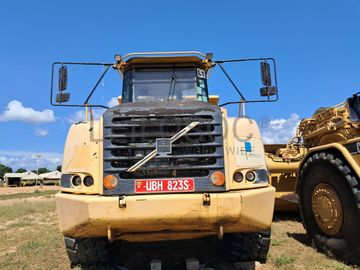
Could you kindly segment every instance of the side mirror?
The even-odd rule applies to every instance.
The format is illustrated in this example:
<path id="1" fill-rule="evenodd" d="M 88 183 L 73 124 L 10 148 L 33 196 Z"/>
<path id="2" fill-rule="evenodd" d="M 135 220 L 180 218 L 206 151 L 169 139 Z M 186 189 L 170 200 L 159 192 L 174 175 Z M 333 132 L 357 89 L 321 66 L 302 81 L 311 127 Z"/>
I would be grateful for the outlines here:
<path id="1" fill-rule="evenodd" d="M 66 90 L 67 86 L 68 77 L 67 66 L 61 66 L 59 69 L 59 78 L 58 85 L 59 91 L 63 91 Z"/>
<path id="2" fill-rule="evenodd" d="M 271 86 L 271 72 L 269 63 L 265 62 L 261 62 L 260 64 L 261 76 L 262 84 L 265 86 Z"/>
<path id="3" fill-rule="evenodd" d="M 266 86 L 261 88 L 260 89 L 260 94 L 262 97 L 265 96 L 273 96 L 277 94 L 277 88 L 274 86 Z"/>
<path id="4" fill-rule="evenodd" d="M 269 63 L 265 62 L 260 62 L 260 66 L 261 76 L 262 83 L 264 87 L 260 88 L 260 95 L 263 96 L 273 96 L 277 94 L 277 90 L 275 86 L 272 86 L 271 75 L 271 71 Z"/>
<path id="5" fill-rule="evenodd" d="M 70 93 L 65 93 L 61 91 L 56 95 L 56 102 L 59 103 L 65 103 L 69 101 L 70 97 Z"/>

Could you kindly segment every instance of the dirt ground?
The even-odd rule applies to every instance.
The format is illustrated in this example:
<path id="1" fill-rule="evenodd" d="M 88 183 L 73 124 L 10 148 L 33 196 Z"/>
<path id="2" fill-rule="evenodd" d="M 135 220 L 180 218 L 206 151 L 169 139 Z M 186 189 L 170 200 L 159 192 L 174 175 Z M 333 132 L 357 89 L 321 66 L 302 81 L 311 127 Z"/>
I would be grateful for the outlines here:
<path id="1" fill-rule="evenodd" d="M 6 189 L 0 188 L 0 269 L 69 269 L 69 263 L 64 246 L 63 238 L 59 231 L 54 196 L 56 190 L 49 191 L 48 188 L 53 189 L 55 187 L 47 187 L 42 191 L 33 187 L 17 188 L 17 192 L 25 190 L 29 195 L 20 195 L 14 191 L 10 194 Z M 339 270 L 344 269 L 358 269 L 343 264 L 313 249 L 300 222 L 297 214 L 276 214 L 274 220 L 272 231 L 272 240 L 267 265 L 256 264 L 256 269 L 262 270 L 283 269 L 317 269 L 321 270 L 330 269 Z M 161 248 L 158 250 L 153 248 L 152 253 L 146 252 L 148 256 L 131 253 L 127 258 L 127 262 L 145 262 L 145 266 L 136 269 L 150 269 L 149 262 L 156 252 L 161 252 Z M 222 265 L 213 265 L 207 264 L 206 266 L 217 270 L 224 269 L 228 270 L 235 269 L 224 262 Z M 193 252 L 194 246 L 190 247 L 185 244 L 180 249 L 191 256 L 197 256 Z M 201 263 L 214 257 L 214 250 L 208 250 L 204 258 L 198 257 Z M 163 269 L 182 269 L 183 262 L 179 262 L 178 267 L 166 267 L 165 260 Z M 178 253 L 176 248 L 170 250 L 166 248 L 166 252 L 170 255 Z M 135 270 L 134 267 L 128 270 Z M 127 249 L 130 253 L 132 249 Z"/>
<path id="2" fill-rule="evenodd" d="M 36 190 L 42 191 L 53 190 L 58 190 L 61 188 L 58 186 L 39 186 L 39 185 L 37 186 L 18 187 L 1 187 L 0 190 L 0 195 L 10 194 L 23 193 L 32 193 Z"/>

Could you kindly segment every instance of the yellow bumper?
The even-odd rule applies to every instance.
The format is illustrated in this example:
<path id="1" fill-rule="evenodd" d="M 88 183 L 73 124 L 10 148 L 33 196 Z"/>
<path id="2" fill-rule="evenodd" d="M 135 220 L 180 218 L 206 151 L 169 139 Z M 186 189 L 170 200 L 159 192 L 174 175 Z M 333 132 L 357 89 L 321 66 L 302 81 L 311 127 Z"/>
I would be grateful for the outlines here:
<path id="1" fill-rule="evenodd" d="M 203 194 L 167 194 L 126 196 L 126 208 L 119 208 L 119 197 L 114 196 L 80 195 L 62 193 L 56 194 L 56 199 L 60 228 L 63 234 L 70 237 L 94 237 L 101 236 L 132 241 L 150 241 L 193 238 L 225 232 L 253 232 L 270 229 L 274 207 L 275 189 L 271 186 L 263 188 L 210 194 L 210 205 L 203 205 Z"/>

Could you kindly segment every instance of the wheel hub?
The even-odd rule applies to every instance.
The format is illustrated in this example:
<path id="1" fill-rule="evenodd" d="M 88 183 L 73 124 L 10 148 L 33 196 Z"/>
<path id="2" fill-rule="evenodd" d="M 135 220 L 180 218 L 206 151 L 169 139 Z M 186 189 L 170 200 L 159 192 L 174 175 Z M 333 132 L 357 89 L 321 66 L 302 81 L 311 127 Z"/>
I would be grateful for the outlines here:
<path id="1" fill-rule="evenodd" d="M 312 196 L 312 208 L 315 220 L 318 225 L 323 232 L 329 235 L 335 235 L 341 230 L 343 222 L 343 210 L 341 202 L 336 191 L 329 185 L 324 183 L 319 183 L 321 184 L 316 185 L 313 191 Z"/>

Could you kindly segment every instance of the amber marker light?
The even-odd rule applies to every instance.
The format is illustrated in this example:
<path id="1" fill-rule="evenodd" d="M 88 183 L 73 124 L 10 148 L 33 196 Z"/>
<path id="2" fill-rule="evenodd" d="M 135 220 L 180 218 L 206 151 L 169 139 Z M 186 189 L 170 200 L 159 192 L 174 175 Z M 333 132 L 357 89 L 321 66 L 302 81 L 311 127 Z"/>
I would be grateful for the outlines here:
<path id="1" fill-rule="evenodd" d="M 108 190 L 114 189 L 116 186 L 118 182 L 117 178 L 113 175 L 108 175 L 104 177 L 104 179 L 103 183 L 104 187 Z"/>
<path id="2" fill-rule="evenodd" d="M 211 180 L 213 185 L 217 186 L 221 186 L 224 185 L 225 181 L 225 178 L 224 173 L 220 171 L 218 171 L 214 172 L 211 176 Z"/>

